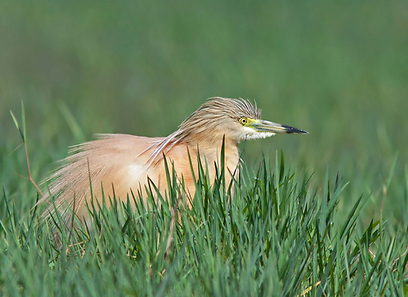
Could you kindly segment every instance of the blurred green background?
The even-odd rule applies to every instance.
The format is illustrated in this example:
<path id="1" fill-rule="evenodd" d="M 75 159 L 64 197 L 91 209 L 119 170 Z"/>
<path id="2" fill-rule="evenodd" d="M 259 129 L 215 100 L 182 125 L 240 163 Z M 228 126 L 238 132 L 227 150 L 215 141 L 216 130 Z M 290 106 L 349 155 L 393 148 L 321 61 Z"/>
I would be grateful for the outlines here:
<path id="1" fill-rule="evenodd" d="M 302 172 L 313 174 L 312 184 L 321 185 L 327 167 L 332 178 L 338 173 L 343 181 L 350 181 L 340 210 L 362 195 L 373 195 L 366 211 L 366 219 L 378 218 L 384 209 L 383 215 L 397 226 L 407 226 L 408 152 L 408 2 L 404 0 L 390 1 L 138 1 L 2 1 L 0 5 L 0 122 L 1 182 L 9 196 L 32 205 L 35 198 L 35 189 L 27 180 L 23 149 L 12 151 L 22 142 L 9 114 L 10 109 L 20 118 L 22 100 L 25 106 L 29 151 L 34 180 L 43 180 L 52 168 L 49 164 L 66 156 L 67 146 L 91 139 L 94 133 L 103 132 L 128 133 L 151 136 L 164 136 L 174 131 L 181 122 L 207 98 L 214 96 L 239 97 L 256 100 L 266 119 L 294 126 L 311 132 L 309 136 L 277 136 L 272 139 L 248 142 L 241 145 L 244 161 L 256 170 L 263 154 L 274 159 L 276 151 L 283 150 L 286 162 Z"/>

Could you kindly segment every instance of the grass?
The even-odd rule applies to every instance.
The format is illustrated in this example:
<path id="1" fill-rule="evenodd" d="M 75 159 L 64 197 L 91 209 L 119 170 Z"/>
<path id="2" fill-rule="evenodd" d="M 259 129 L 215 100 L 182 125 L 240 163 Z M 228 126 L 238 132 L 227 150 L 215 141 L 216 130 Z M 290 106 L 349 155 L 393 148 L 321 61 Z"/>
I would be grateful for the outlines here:
<path id="1" fill-rule="evenodd" d="M 2 187 L 0 198 L 0 290 L 3 295 L 113 295 L 234 295 L 330 295 L 407 296 L 408 162 L 408 127 L 405 114 L 408 109 L 406 20 L 407 0 L 388 2 L 266 1 L 131 1 L 94 3 L 81 1 L 6 1 L 0 1 L 0 183 Z M 93 134 L 113 132 L 152 136 L 167 135 L 207 98 L 215 95 L 256 99 L 265 119 L 301 128 L 310 132 L 309 136 L 281 137 L 240 144 L 244 166 L 234 200 L 223 193 L 222 184 L 210 190 L 203 179 L 193 209 L 180 210 L 180 222 L 173 219 L 174 200 L 157 206 L 151 200 L 148 211 L 142 204 L 135 211 L 119 204 L 117 211 L 95 212 L 94 233 L 83 232 L 75 235 L 77 244 L 64 248 L 74 242 L 62 235 L 64 247 L 54 246 L 48 226 L 38 224 L 38 210 L 32 210 L 39 193 L 27 176 L 27 155 L 30 161 L 31 177 L 36 183 L 49 175 L 51 163 L 66 157 L 66 146 L 90 140 Z M 19 122 L 24 141 L 16 130 L 10 110 Z M 26 112 L 24 119 L 19 112 L 22 101 Z M 281 149 L 286 157 L 282 163 Z"/>
<path id="2" fill-rule="evenodd" d="M 332 182 L 326 177 L 323 195 L 309 184 L 314 177 L 287 168 L 282 157 L 272 167 L 266 159 L 255 174 L 243 174 L 232 198 L 222 181 L 223 173 L 219 175 L 212 189 L 204 174 L 197 181 L 197 193 L 192 208 L 185 207 L 185 198 L 176 183 L 169 190 L 169 197 L 158 203 L 151 196 L 147 205 L 134 197 L 136 208 L 132 209 L 129 204 L 113 203 L 113 209 L 93 207 L 92 231 L 82 226 L 73 236 L 61 229 L 62 245 L 56 245 L 50 228 L 45 224 L 39 224 L 35 207 L 29 218 L 14 208 L 8 196 L 4 194 L 7 214 L 2 216 L 1 225 L 2 264 L 0 290 L 3 295 L 60 295 L 94 296 L 103 295 L 172 296 L 210 295 L 215 296 L 310 296 L 404 296 L 408 291 L 407 273 L 408 255 L 406 250 L 407 233 L 401 231 L 391 236 L 386 221 L 373 221 L 364 229 L 357 223 L 370 197 L 361 196 L 353 206 L 347 217 L 337 218 L 337 208 L 347 184 L 342 185 L 338 178 Z"/>

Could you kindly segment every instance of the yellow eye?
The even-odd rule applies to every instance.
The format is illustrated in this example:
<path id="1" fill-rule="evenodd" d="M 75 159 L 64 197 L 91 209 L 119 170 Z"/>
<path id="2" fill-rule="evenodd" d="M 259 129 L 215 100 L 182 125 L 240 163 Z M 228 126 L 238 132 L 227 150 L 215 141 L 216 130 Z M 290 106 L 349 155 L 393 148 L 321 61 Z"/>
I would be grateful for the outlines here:
<path id="1" fill-rule="evenodd" d="M 239 121 L 242 125 L 246 125 L 248 121 L 247 122 L 247 118 L 243 117 L 239 119 Z"/>

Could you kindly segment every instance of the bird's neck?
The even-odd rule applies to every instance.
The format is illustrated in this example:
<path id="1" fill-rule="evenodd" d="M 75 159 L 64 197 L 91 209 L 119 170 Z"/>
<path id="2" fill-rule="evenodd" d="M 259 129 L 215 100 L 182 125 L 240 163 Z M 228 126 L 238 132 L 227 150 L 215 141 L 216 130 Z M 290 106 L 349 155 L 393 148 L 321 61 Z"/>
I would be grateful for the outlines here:
<path id="1" fill-rule="evenodd" d="M 189 143 L 189 147 L 194 147 L 199 155 L 206 158 L 210 162 L 215 162 L 219 163 L 221 160 L 221 156 L 222 148 L 224 149 L 224 153 L 225 163 L 230 170 L 234 170 L 239 162 L 239 157 L 238 142 L 234 140 L 227 137 L 215 138 L 208 137 L 208 135 L 205 137 L 200 137 L 196 135 L 191 138 L 187 137 L 183 140 Z"/>

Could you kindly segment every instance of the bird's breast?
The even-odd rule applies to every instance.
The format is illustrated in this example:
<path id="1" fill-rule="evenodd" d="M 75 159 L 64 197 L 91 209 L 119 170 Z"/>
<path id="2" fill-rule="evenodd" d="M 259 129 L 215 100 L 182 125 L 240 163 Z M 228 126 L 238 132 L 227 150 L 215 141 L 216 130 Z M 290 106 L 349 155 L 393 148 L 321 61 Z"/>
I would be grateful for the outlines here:
<path id="1" fill-rule="evenodd" d="M 144 191 L 150 180 L 159 190 L 163 194 L 167 187 L 167 175 L 165 162 L 167 162 L 167 167 L 171 175 L 174 169 L 178 180 L 183 182 L 186 192 L 193 198 L 196 187 L 194 177 L 198 177 L 200 162 L 211 182 L 213 182 L 216 176 L 216 167 L 220 168 L 221 162 L 221 148 L 214 146 L 195 146 L 184 143 L 180 143 L 167 152 L 164 156 L 158 156 L 156 161 L 151 164 L 140 163 L 136 160 L 127 166 L 127 174 L 130 187 L 134 190 L 140 190 Z M 233 176 L 237 174 L 237 167 L 239 163 L 239 157 L 238 150 L 233 147 L 225 146 L 225 159 L 224 161 L 226 172 L 225 178 L 228 184 L 232 180 Z"/>

